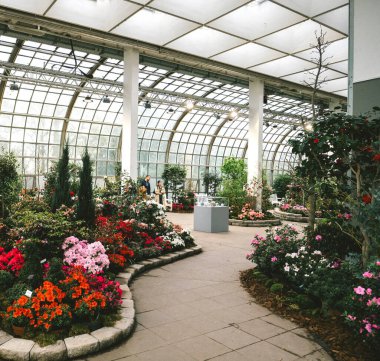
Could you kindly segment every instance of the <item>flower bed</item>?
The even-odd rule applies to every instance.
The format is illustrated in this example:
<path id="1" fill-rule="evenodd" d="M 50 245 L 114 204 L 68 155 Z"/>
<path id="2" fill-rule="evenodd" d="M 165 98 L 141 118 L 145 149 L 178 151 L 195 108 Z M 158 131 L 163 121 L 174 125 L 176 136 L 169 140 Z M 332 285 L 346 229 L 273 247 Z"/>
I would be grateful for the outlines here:
<path id="1" fill-rule="evenodd" d="M 292 208 L 286 209 L 286 211 L 282 210 L 286 208 L 275 208 L 273 212 L 274 216 L 287 221 L 296 222 L 307 223 L 308 221 L 307 209 L 305 207 L 301 206 L 300 207 L 296 207 L 295 211 L 288 211 L 294 209 Z M 317 216 L 321 216 L 321 215 L 320 211 L 316 213 Z M 319 221 L 321 218 L 316 217 L 316 221 Z"/>
<path id="2" fill-rule="evenodd" d="M 161 205 L 135 197 L 124 196 L 118 199 L 104 199 L 98 203 L 99 212 L 91 229 L 82 222 L 77 220 L 71 208 L 63 207 L 52 213 L 43 205 L 37 207 L 32 200 L 24 198 L 15 208 L 13 215 L 1 228 L 0 251 L 0 309 L 3 329 L 11 334 L 15 325 L 24 328 L 24 338 L 35 340 L 43 345 L 52 343 L 62 338 L 90 332 L 105 325 L 110 325 L 118 320 L 121 303 L 122 288 L 116 278 L 119 273 L 134 263 L 194 246 L 194 241 L 189 231 L 171 223 L 167 218 Z"/>
<path id="3" fill-rule="evenodd" d="M 280 290 L 284 286 L 280 283 L 285 283 L 295 291 L 294 303 L 301 309 L 305 303 L 316 312 L 322 315 L 328 315 L 332 312 L 338 312 L 346 321 L 349 328 L 353 331 L 352 336 L 356 335 L 370 347 L 378 347 L 380 343 L 380 261 L 378 260 L 371 264 L 365 272 L 360 272 L 357 263 L 350 259 L 343 259 L 328 257 L 318 249 L 318 243 L 323 241 L 323 236 L 316 234 L 312 240 L 304 236 L 292 225 L 286 225 L 280 228 L 275 228 L 267 231 L 266 237 L 256 235 L 252 241 L 252 252 L 248 254 L 247 258 L 256 264 L 259 271 L 273 279 L 280 280 L 276 287 Z"/>
<path id="4" fill-rule="evenodd" d="M 256 211 L 252 209 L 250 204 L 246 203 L 243 207 L 240 212 L 237 216 L 237 218 L 232 218 L 228 221 L 230 225 L 238 226 L 251 227 L 260 227 L 273 226 L 281 224 L 280 220 L 276 218 L 269 212 L 262 212 Z"/>

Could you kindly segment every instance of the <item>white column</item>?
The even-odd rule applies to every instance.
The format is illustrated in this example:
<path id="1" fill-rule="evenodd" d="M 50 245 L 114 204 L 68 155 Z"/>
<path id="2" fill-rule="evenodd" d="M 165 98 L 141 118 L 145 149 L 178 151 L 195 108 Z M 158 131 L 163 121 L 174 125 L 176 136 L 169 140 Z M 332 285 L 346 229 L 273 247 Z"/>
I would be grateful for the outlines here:
<path id="1" fill-rule="evenodd" d="M 249 82 L 249 119 L 248 142 L 248 165 L 247 163 L 248 171 L 248 181 L 252 180 L 254 176 L 257 180 L 262 178 L 262 166 L 263 144 L 263 108 L 264 86 L 264 82 L 259 79 L 255 78 Z M 257 200 L 257 209 L 261 211 L 261 191 Z"/>
<path id="2" fill-rule="evenodd" d="M 124 62 L 123 107 L 122 149 L 121 150 L 122 170 L 128 173 L 131 178 L 136 180 L 138 175 L 137 158 L 137 143 L 138 137 L 137 133 L 138 119 L 138 103 L 139 81 L 139 54 L 137 50 L 130 48 L 126 48 L 124 51 Z"/>

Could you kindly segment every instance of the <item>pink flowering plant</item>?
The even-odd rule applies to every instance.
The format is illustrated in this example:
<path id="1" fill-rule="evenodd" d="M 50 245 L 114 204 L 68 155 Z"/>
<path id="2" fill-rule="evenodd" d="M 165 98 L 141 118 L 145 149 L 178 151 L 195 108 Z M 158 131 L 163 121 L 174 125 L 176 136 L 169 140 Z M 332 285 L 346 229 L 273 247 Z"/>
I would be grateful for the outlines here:
<path id="1" fill-rule="evenodd" d="M 80 240 L 73 236 L 66 238 L 61 248 L 64 250 L 64 263 L 70 266 L 80 266 L 84 268 L 88 273 L 96 274 L 101 272 L 105 269 L 109 267 L 109 259 L 106 253 L 106 251 L 102 243 L 98 241 L 90 243 L 86 240 Z"/>
<path id="2" fill-rule="evenodd" d="M 263 219 L 267 216 L 262 212 L 256 211 L 247 203 L 248 204 L 245 204 L 237 218 L 240 220 L 253 220 L 251 221 Z"/>
<path id="3" fill-rule="evenodd" d="M 292 225 L 283 225 L 285 226 L 268 229 L 267 228 L 265 237 L 257 234 L 251 242 L 252 250 L 247 256 L 249 260 L 256 264 L 261 271 L 269 275 L 274 274 L 282 273 L 286 260 L 285 255 L 289 253 L 297 252 L 298 247 L 303 242 L 299 237 L 300 235 L 296 228 Z"/>
<path id="4" fill-rule="evenodd" d="M 351 290 L 351 294 L 347 297 L 344 315 L 346 322 L 355 332 L 366 341 L 378 346 L 380 343 L 380 262 L 379 260 L 369 265 L 368 269 L 362 273 L 360 278 L 355 286 Z"/>

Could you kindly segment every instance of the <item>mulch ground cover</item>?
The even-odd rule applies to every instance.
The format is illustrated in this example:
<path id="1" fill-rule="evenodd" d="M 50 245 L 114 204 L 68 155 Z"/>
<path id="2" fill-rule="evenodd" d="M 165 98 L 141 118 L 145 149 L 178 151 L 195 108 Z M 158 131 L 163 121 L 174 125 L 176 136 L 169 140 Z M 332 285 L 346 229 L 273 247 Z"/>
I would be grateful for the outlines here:
<path id="1" fill-rule="evenodd" d="M 243 286 L 255 300 L 255 302 L 269 309 L 274 313 L 283 317 L 307 329 L 314 338 L 331 356 L 336 361 L 380 361 L 380 353 L 370 346 L 355 338 L 352 333 L 343 322 L 343 318 L 339 312 L 332 313 L 327 317 L 313 316 L 308 312 L 293 307 L 286 302 L 287 294 L 291 295 L 291 291 L 284 289 L 280 295 L 270 292 L 269 287 L 253 275 L 253 269 L 240 272 L 240 279 Z"/>

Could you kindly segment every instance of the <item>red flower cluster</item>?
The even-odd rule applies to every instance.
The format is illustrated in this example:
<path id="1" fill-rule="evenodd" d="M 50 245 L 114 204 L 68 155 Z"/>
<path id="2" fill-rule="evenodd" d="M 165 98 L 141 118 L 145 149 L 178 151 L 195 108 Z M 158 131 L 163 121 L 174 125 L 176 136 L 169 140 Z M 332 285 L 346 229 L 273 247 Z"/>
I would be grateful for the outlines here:
<path id="1" fill-rule="evenodd" d="M 372 202 L 372 198 L 371 195 L 367 194 L 366 194 L 362 196 L 362 201 L 366 204 L 370 204 Z"/>
<path id="2" fill-rule="evenodd" d="M 22 268 L 24 264 L 24 258 L 20 251 L 16 248 L 14 248 L 10 251 L 9 252 L 5 252 L 4 248 L 0 247 L 0 270 L 3 270 L 15 273 L 17 275 Z"/>
<path id="3" fill-rule="evenodd" d="M 374 155 L 372 159 L 373 161 L 380 162 L 380 153 L 378 153 Z"/>

